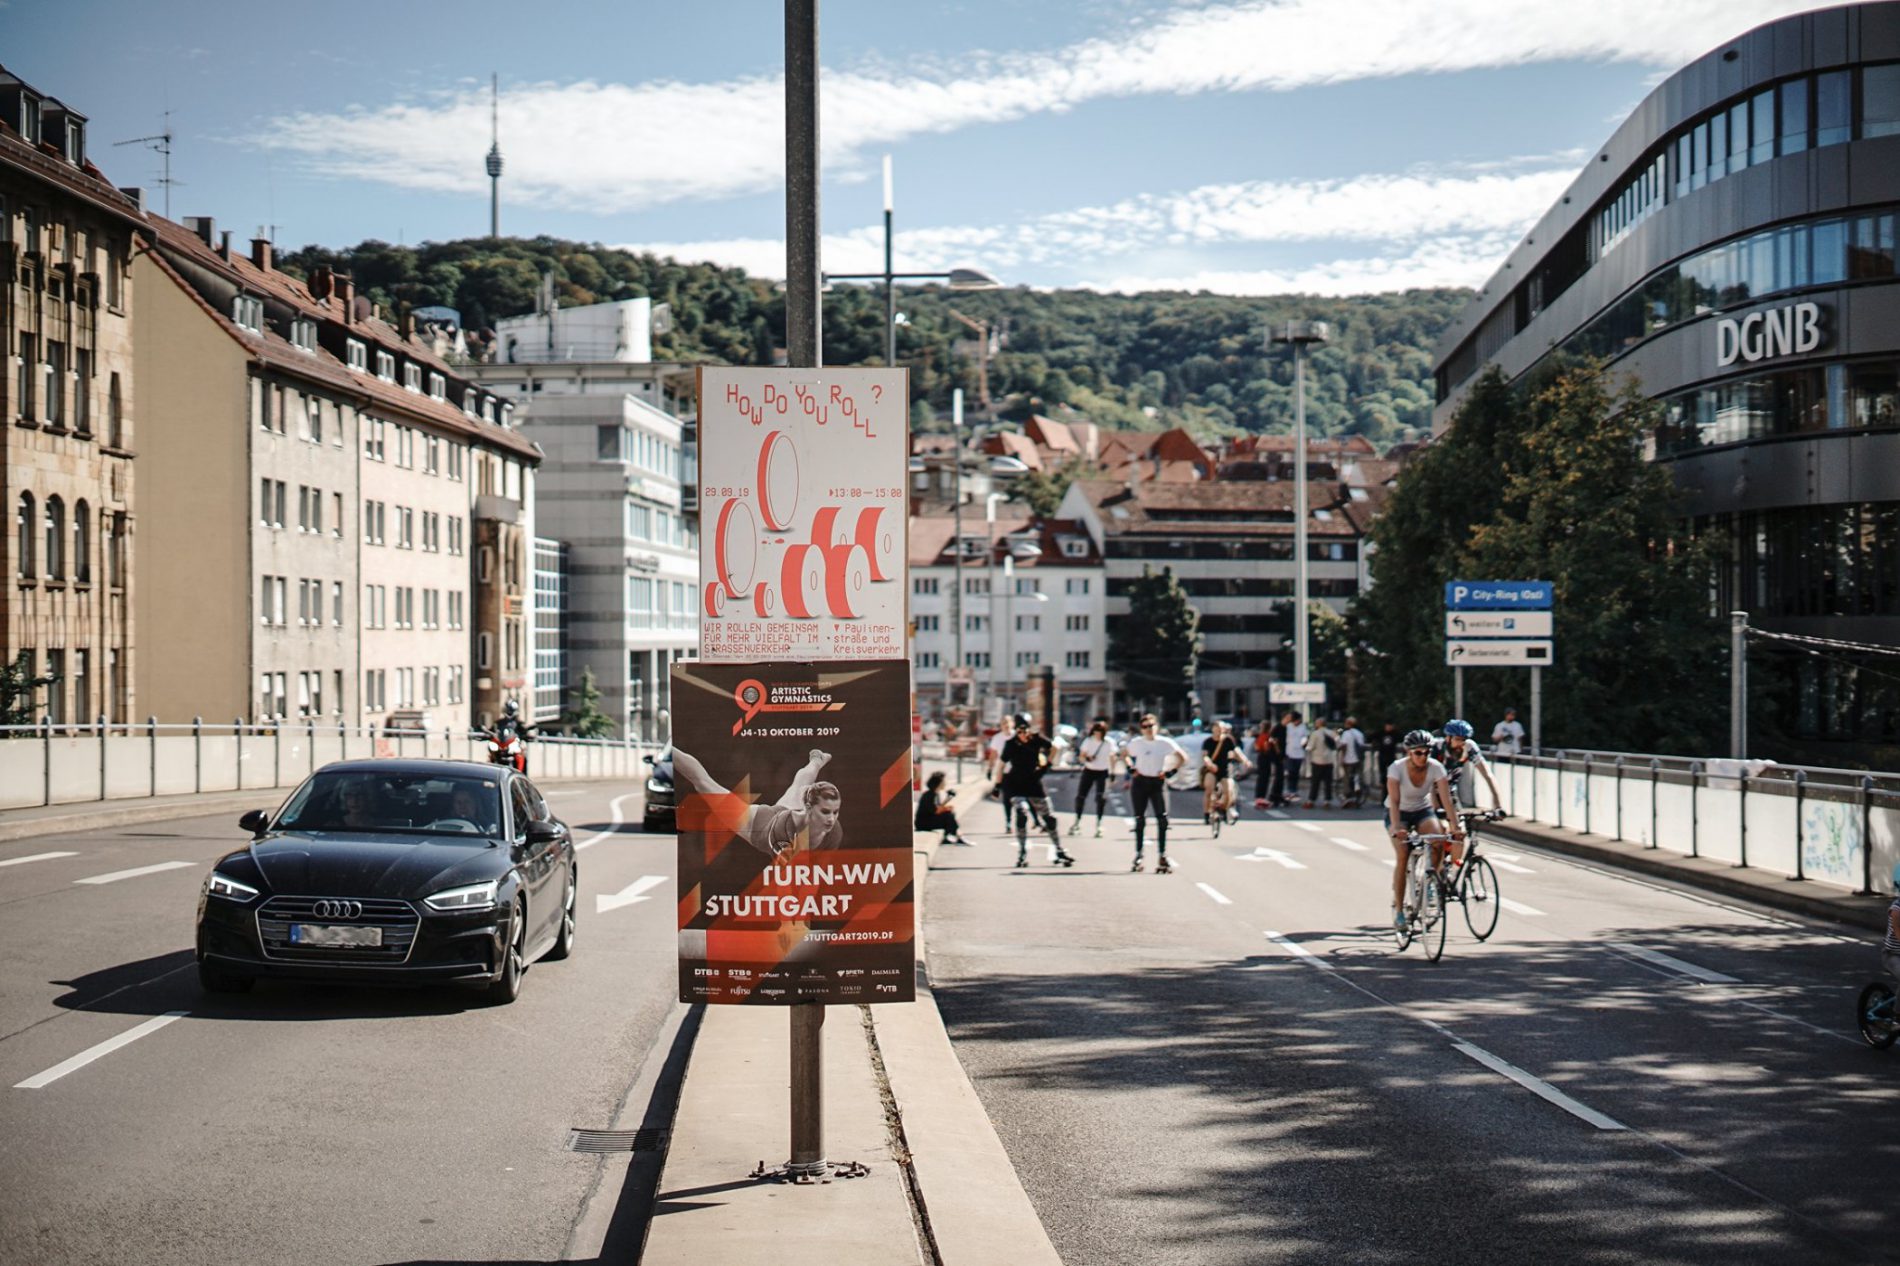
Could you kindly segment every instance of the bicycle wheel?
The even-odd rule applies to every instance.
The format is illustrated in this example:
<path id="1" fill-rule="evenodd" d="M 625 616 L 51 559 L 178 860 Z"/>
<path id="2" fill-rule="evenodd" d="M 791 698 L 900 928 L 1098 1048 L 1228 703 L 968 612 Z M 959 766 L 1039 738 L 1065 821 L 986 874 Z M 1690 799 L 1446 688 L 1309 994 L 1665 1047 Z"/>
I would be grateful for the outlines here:
<path id="1" fill-rule="evenodd" d="M 1500 906 L 1496 874 L 1490 863 L 1482 857 L 1473 857 L 1467 862 L 1462 883 L 1462 902 L 1468 927 L 1476 939 L 1483 942 L 1492 934 L 1497 924 Z"/>
<path id="2" fill-rule="evenodd" d="M 1900 1035 L 1900 1016 L 1896 1016 L 1895 990 L 1885 983 L 1876 981 L 1868 984 L 1860 994 L 1857 1007 L 1858 1028 L 1869 1045 L 1877 1049 L 1889 1048 Z"/>
<path id="3" fill-rule="evenodd" d="M 1442 878 L 1436 871 L 1427 875 L 1421 905 L 1421 939 L 1428 960 L 1435 962 L 1441 958 L 1444 951 L 1449 920 L 1445 906 Z"/>

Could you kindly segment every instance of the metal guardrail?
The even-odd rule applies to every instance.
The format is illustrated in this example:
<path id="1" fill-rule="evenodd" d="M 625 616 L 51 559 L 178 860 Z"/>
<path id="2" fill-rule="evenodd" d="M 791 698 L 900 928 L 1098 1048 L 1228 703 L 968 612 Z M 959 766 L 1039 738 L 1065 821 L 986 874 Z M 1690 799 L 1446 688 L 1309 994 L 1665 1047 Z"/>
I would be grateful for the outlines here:
<path id="1" fill-rule="evenodd" d="M 0 727 L 0 809 L 238 790 L 289 789 L 323 764 L 347 758 L 404 757 L 488 761 L 485 735 L 480 730 L 367 727 L 305 719 L 175 723 L 111 724 L 101 718 L 88 725 L 61 725 L 44 718 L 39 725 Z M 529 743 L 529 773 L 538 780 L 644 776 L 644 757 L 662 745 L 615 739 L 586 739 L 563 737 L 537 737 Z"/>
<path id="2" fill-rule="evenodd" d="M 1793 879 L 1830 883 L 1864 893 L 1882 892 L 1900 852 L 1900 775 L 1720 758 L 1690 758 L 1571 749 L 1542 749 L 1527 754 L 1493 757 L 1509 812 L 1553 826 L 1784 874 Z"/>

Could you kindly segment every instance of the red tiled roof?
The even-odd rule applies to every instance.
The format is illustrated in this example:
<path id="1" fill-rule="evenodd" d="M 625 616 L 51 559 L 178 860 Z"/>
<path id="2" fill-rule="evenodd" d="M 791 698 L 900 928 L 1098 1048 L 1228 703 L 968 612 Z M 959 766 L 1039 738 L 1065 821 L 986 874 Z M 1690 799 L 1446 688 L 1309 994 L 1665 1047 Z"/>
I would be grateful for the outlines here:
<path id="1" fill-rule="evenodd" d="M 351 368 L 320 347 L 314 354 L 295 347 L 274 331 L 256 334 L 239 326 L 200 295 L 179 269 L 184 264 L 216 273 L 254 293 L 269 294 L 310 320 L 338 324 L 342 316 L 339 302 L 315 299 L 304 283 L 279 271 L 259 269 L 248 256 L 233 251 L 229 260 L 192 231 L 161 216 L 149 215 L 146 220 L 156 236 L 157 248 L 151 255 L 225 331 L 260 359 L 284 371 L 357 396 L 367 404 L 491 447 L 506 449 L 538 462 L 542 456 L 539 447 L 515 430 L 468 418 L 459 407 Z M 383 321 L 359 319 L 347 326 L 350 334 L 384 350 L 399 351 L 447 376 L 460 377 L 418 339 L 405 340 Z"/>
<path id="2" fill-rule="evenodd" d="M 1032 536 L 1042 551 L 1041 555 L 1013 559 L 1016 570 L 1053 566 L 1097 566 L 1101 561 L 1086 528 L 1075 520 L 1039 519 L 1025 509 L 999 506 L 990 551 L 965 557 L 964 566 L 986 567 L 999 565 L 1011 541 Z M 929 515 L 910 518 L 909 559 L 912 566 L 948 566 L 954 561 L 953 550 L 955 519 L 951 516 Z M 966 515 L 963 522 L 964 537 L 981 536 L 992 527 L 985 520 Z M 1076 558 L 1063 554 L 1060 540 L 1066 537 L 1083 541 L 1087 553 Z"/>
<path id="3" fill-rule="evenodd" d="M 1108 481 L 1078 481 L 1078 486 L 1098 509 L 1105 531 L 1113 535 L 1224 536 L 1291 535 L 1294 531 L 1295 486 L 1290 482 L 1174 483 L 1143 483 L 1132 486 Z M 1344 511 L 1350 496 L 1337 484 L 1309 485 L 1311 510 L 1328 512 L 1324 519 L 1315 514 L 1309 522 L 1309 532 L 1319 536 L 1354 536 L 1363 530 L 1358 520 Z"/>
<path id="4" fill-rule="evenodd" d="M 91 164 L 78 168 L 51 153 L 35 149 L 9 127 L 0 122 L 0 161 L 57 186 L 61 192 L 86 202 L 98 209 L 118 217 L 131 226 L 139 225 L 143 219 L 132 200 L 120 192 Z"/>

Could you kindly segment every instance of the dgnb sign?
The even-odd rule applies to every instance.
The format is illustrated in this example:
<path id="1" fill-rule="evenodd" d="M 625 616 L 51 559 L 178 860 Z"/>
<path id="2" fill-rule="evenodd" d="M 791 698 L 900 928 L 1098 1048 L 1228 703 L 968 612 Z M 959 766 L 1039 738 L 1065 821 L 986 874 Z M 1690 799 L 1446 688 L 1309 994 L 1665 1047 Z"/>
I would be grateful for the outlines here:
<path id="1" fill-rule="evenodd" d="M 1801 302 L 1749 314 L 1740 318 L 1724 318 L 1716 323 L 1717 365 L 1724 368 L 1737 362 L 1750 363 L 1766 359 L 1810 352 L 1820 347 L 1825 337 L 1822 306 L 1813 302 Z"/>

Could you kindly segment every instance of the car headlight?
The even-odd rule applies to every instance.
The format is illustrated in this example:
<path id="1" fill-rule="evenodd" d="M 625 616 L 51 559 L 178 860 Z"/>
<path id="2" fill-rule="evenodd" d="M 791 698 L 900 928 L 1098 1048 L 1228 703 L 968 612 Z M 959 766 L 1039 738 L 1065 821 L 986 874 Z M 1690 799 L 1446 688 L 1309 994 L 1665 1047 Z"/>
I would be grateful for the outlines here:
<path id="1" fill-rule="evenodd" d="M 215 896 L 239 902 L 247 902 L 259 896 L 259 890 L 214 870 L 204 881 L 204 892 L 208 895 Z"/>
<path id="2" fill-rule="evenodd" d="M 671 792 L 673 783 L 665 780 L 650 777 L 646 782 L 646 790 L 651 793 L 658 792 Z"/>
<path id="3" fill-rule="evenodd" d="M 426 904 L 434 910 L 449 912 L 462 912 L 492 909 L 495 905 L 500 880 L 496 879 L 484 883 L 447 889 L 428 896 L 424 899 Z"/>

